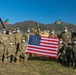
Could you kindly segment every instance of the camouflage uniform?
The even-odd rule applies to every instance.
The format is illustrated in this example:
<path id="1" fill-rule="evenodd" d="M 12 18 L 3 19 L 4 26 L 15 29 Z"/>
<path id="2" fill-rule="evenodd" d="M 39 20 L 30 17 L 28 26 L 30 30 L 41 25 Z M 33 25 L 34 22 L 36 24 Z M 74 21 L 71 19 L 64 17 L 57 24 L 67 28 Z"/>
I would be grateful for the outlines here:
<path id="1" fill-rule="evenodd" d="M 1 50 L 3 50 L 2 47 L 3 49 L 1 41 L 1 35 L 3 34 L 0 33 L 0 61 L 2 56 L 2 51 Z"/>
<path id="2" fill-rule="evenodd" d="M 26 47 L 26 42 L 24 36 L 21 41 L 21 57 L 24 62 L 24 60 L 27 61 L 28 57 L 29 56 L 25 53 Z"/>
<path id="3" fill-rule="evenodd" d="M 27 30 L 26 36 L 25 34 L 26 42 L 26 46 L 27 46 L 29 39 L 30 34 L 31 36 L 30 29 L 29 27 Z M 27 54 L 25 58 L 26 58 L 27 61 L 27 59 L 30 60 L 32 56 L 32 55 L 33 54 Z"/>
<path id="4" fill-rule="evenodd" d="M 11 57 L 9 58 L 10 60 L 8 61 L 12 62 L 12 60 L 14 60 L 16 50 L 15 41 L 15 37 L 13 33 L 12 34 L 12 30 L 9 30 L 9 32 L 8 36 L 9 40 L 8 51 L 8 57 Z"/>
<path id="5" fill-rule="evenodd" d="M 4 29 L 2 34 L 1 35 L 1 53 L 2 57 L 2 61 L 3 63 L 6 58 L 7 54 L 8 41 L 8 37 L 6 33 L 6 29 Z"/>
<path id="6" fill-rule="evenodd" d="M 27 32 L 25 35 L 25 39 L 27 42 L 28 44 L 28 40 L 31 33 L 30 32 L 30 27 L 29 29 L 28 27 Z"/>
<path id="7" fill-rule="evenodd" d="M 66 33 L 66 30 L 69 30 L 67 28 L 66 26 L 64 29 L 65 31 L 63 32 L 61 33 L 61 37 L 65 45 L 68 45 L 66 44 L 71 43 L 71 33 L 68 31 Z"/>
<path id="8" fill-rule="evenodd" d="M 57 57 L 58 61 L 62 63 L 62 58 L 64 47 L 62 39 L 59 39 L 58 48 L 58 56 Z"/>
<path id="9" fill-rule="evenodd" d="M 11 62 L 15 60 L 15 48 L 13 43 L 11 42 L 10 42 L 7 50 L 8 52 L 8 53 L 7 57 L 9 62 Z"/>
<path id="10" fill-rule="evenodd" d="M 12 34 L 12 30 L 9 30 L 8 39 L 9 37 L 9 44 L 11 41 L 14 45 L 15 47 L 15 37 L 13 33 Z"/>
<path id="11" fill-rule="evenodd" d="M 75 69 L 76 69 L 76 36 L 73 36 L 72 40 L 73 46 L 73 61 Z"/>
<path id="12" fill-rule="evenodd" d="M 67 47 L 65 52 L 66 54 L 66 64 L 67 66 L 71 66 L 72 62 L 72 56 L 73 58 L 72 54 L 73 48 L 71 44 L 69 43 Z"/>
<path id="13" fill-rule="evenodd" d="M 36 21 L 36 29 L 34 31 L 35 36 L 36 35 L 40 35 L 40 30 L 39 25 Z"/>
<path id="14" fill-rule="evenodd" d="M 19 57 L 21 48 L 21 40 L 23 36 L 21 32 L 20 34 L 20 30 L 21 29 L 17 28 L 17 32 L 15 34 L 15 38 L 16 50 L 16 55 L 18 56 L 16 56 L 19 61 Z"/>
<path id="15" fill-rule="evenodd" d="M 72 48 L 70 44 L 71 44 L 71 33 L 69 32 L 67 27 L 65 27 L 64 30 L 65 31 L 61 33 L 60 37 L 62 38 L 64 46 L 64 50 L 63 51 L 64 55 L 63 60 L 65 60 L 65 63 L 66 61 L 69 67 L 70 62 L 69 57 L 70 59 L 70 54 L 69 56 L 71 49 L 72 51 Z M 69 45 L 69 46 L 68 47 L 68 45 Z"/>

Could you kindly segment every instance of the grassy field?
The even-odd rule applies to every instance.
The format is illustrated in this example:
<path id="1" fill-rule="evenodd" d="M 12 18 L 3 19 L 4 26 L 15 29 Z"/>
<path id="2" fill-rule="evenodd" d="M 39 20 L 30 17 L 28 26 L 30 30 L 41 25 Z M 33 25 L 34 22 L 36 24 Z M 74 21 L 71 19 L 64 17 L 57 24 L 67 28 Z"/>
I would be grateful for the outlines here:
<path id="1" fill-rule="evenodd" d="M 58 63 L 53 61 L 43 60 L 29 60 L 29 61 L 22 63 L 24 62 L 16 63 L 18 64 L 14 63 L 0 63 L 0 75 L 76 75 L 76 71 L 73 71 L 75 70 L 71 67 L 65 67 Z"/>

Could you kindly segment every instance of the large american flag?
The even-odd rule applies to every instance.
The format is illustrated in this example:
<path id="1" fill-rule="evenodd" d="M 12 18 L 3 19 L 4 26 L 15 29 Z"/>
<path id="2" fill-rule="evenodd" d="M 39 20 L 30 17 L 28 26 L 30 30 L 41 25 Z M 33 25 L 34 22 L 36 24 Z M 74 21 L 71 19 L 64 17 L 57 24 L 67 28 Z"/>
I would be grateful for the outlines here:
<path id="1" fill-rule="evenodd" d="M 26 49 L 26 53 L 39 55 L 44 56 L 46 56 L 56 58 L 57 57 L 58 45 L 58 38 L 53 38 L 41 36 L 34 35 L 30 35 L 29 38 L 28 44 Z"/>

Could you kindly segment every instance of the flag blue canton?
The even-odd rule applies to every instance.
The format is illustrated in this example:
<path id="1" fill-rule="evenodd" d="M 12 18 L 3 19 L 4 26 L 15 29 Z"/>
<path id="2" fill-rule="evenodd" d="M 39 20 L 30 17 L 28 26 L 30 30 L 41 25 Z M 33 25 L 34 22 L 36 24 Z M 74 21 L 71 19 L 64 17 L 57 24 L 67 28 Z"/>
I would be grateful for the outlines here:
<path id="1" fill-rule="evenodd" d="M 30 45 L 34 45 L 39 46 L 40 44 L 41 37 L 39 36 L 34 35 L 30 35 L 28 44 Z"/>

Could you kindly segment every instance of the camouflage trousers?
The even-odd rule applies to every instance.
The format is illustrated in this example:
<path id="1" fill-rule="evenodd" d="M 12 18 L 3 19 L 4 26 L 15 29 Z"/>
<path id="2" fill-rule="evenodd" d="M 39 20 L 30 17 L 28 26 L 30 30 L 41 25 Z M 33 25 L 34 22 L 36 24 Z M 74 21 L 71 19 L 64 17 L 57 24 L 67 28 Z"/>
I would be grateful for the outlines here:
<path id="1" fill-rule="evenodd" d="M 74 46 L 73 49 L 73 64 L 75 65 L 73 65 L 76 69 L 76 46 Z"/>
<path id="2" fill-rule="evenodd" d="M 10 45 L 12 46 L 8 46 L 7 54 L 8 52 L 7 57 L 9 62 L 13 62 L 15 59 L 15 49 L 14 45 Z"/>
<path id="3" fill-rule="evenodd" d="M 6 57 L 7 55 L 7 50 L 8 46 L 0 45 L 0 60 L 3 62 L 8 59 Z"/>
<path id="4" fill-rule="evenodd" d="M 65 46 L 63 51 L 62 56 L 63 57 L 62 60 L 63 60 L 62 63 L 67 66 L 70 66 L 72 62 L 72 46 L 69 47 Z"/>
<path id="5" fill-rule="evenodd" d="M 26 62 L 28 59 L 28 54 L 23 53 L 25 52 L 19 51 L 18 52 L 16 55 L 16 57 L 17 61 L 21 61 Z"/>

